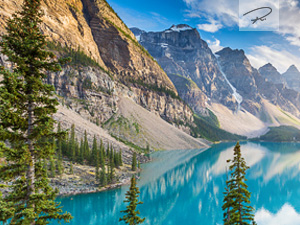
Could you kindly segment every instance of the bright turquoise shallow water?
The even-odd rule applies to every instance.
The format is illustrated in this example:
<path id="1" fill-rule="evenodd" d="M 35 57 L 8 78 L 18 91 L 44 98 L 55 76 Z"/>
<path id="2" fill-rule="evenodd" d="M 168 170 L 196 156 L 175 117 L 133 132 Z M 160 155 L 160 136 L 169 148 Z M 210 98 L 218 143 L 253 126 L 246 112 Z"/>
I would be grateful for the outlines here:
<path id="1" fill-rule="evenodd" d="M 138 183 L 141 193 L 140 197 L 144 204 L 138 207 L 142 216 L 146 217 L 145 225 L 211 225 L 222 224 L 222 203 L 226 177 L 226 160 L 232 157 L 234 143 L 223 143 L 212 147 L 206 151 L 198 150 L 156 152 L 153 156 L 154 161 L 144 166 L 141 179 Z M 249 189 L 252 193 L 251 201 L 256 210 L 255 215 L 256 222 L 260 225 L 300 225 L 300 144 L 290 143 L 241 143 L 242 153 L 251 169 L 248 170 L 247 176 Z M 104 225 L 125 224 L 117 221 L 121 217 L 120 210 L 125 209 L 124 201 L 124 195 L 129 186 L 125 186 L 120 189 L 99 193 L 72 196 L 59 199 L 66 210 L 72 213 L 74 218 L 70 224 L 75 225 Z"/>

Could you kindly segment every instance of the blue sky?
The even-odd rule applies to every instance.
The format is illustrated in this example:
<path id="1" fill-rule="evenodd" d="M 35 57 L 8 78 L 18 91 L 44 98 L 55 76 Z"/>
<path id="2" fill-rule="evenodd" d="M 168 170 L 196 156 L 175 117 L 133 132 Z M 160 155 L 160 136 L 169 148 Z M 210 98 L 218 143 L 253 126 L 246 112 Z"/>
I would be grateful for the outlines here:
<path id="1" fill-rule="evenodd" d="M 173 24 L 179 24 L 184 23 L 197 28 L 203 40 L 207 41 L 213 52 L 228 46 L 234 49 L 244 49 L 253 66 L 257 68 L 270 61 L 280 72 L 284 72 L 290 65 L 294 64 L 300 69 L 300 8 L 298 0 L 280 0 L 279 5 L 280 15 L 279 19 L 280 25 L 279 31 L 239 31 L 238 23 L 239 11 L 239 0 L 153 0 L 149 1 L 133 0 L 108 0 L 108 3 L 111 5 L 128 27 L 136 27 L 148 31 L 161 31 L 168 28 Z M 275 2 L 279 0 L 263 0 Z"/>

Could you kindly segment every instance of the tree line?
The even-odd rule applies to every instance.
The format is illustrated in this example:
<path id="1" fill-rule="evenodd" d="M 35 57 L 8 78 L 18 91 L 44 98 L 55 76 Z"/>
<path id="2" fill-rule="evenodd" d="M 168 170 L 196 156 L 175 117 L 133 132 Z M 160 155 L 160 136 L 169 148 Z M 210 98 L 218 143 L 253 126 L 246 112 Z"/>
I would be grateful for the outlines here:
<path id="1" fill-rule="evenodd" d="M 121 150 L 117 151 L 110 145 L 108 144 L 106 149 L 101 138 L 98 144 L 98 142 L 95 135 L 93 138 L 93 143 L 90 149 L 86 130 L 84 133 L 84 137 L 79 141 L 75 133 L 75 125 L 73 124 L 69 133 L 64 139 L 60 137 L 55 141 L 56 157 L 50 160 L 50 164 L 49 173 L 52 178 L 63 173 L 63 159 L 70 161 L 70 169 L 69 173 L 73 173 L 73 163 L 77 163 L 83 165 L 87 165 L 95 167 L 95 173 L 96 181 L 98 181 L 101 186 L 105 186 L 109 184 L 116 182 L 115 169 L 119 169 L 123 165 L 122 154 Z M 61 131 L 61 125 L 59 122 L 58 125 L 57 132 L 60 133 Z M 132 165 L 136 164 L 136 157 L 133 157 Z"/>

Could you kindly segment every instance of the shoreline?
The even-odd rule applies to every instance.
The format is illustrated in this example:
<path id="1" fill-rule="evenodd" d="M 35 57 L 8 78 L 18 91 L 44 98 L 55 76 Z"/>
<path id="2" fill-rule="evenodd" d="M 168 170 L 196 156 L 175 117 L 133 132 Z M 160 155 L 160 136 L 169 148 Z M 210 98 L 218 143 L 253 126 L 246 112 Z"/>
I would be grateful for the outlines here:
<path id="1" fill-rule="evenodd" d="M 130 178 L 126 179 L 121 182 L 120 182 L 102 187 L 100 188 L 97 186 L 96 185 L 87 187 L 88 190 L 83 190 L 79 189 L 77 192 L 76 190 L 72 192 L 62 192 L 64 193 L 59 192 L 56 196 L 57 197 L 67 197 L 74 196 L 82 194 L 90 194 L 94 193 L 103 192 L 105 191 L 117 189 L 130 184 Z M 54 190 L 54 188 L 52 185 L 51 186 Z M 59 188 L 58 189 L 59 191 Z"/>

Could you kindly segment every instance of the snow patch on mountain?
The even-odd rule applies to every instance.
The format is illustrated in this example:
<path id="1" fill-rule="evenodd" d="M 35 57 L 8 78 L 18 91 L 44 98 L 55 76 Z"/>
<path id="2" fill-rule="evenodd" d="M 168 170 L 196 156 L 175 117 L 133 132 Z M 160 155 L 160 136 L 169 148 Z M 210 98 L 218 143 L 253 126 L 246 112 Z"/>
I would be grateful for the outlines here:
<path id="1" fill-rule="evenodd" d="M 237 91 L 235 87 L 231 84 L 226 75 L 223 71 L 222 68 L 219 63 L 217 59 L 217 63 L 221 73 L 232 90 L 233 92 L 232 94 L 236 100 L 238 104 L 238 108 L 237 111 L 241 110 L 240 109 L 240 106 L 243 100 L 243 98 Z"/>

